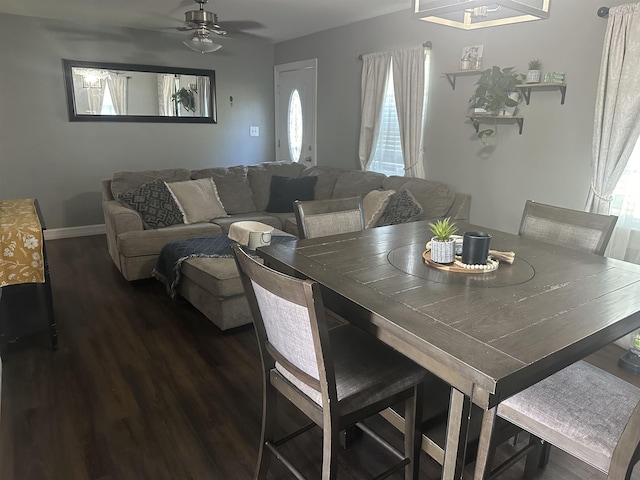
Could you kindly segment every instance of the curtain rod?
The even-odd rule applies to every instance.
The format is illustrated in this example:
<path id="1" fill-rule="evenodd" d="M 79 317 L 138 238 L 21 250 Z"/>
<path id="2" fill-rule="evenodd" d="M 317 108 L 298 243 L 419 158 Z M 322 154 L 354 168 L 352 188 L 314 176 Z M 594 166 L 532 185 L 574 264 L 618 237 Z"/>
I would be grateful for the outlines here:
<path id="1" fill-rule="evenodd" d="M 608 17 L 610 8 L 608 7 L 603 7 L 605 6 L 601 7 L 597 10 L 597 15 L 602 18 L 604 18 Z"/>
<path id="2" fill-rule="evenodd" d="M 425 48 L 430 49 L 432 48 L 432 42 L 430 41 L 426 41 L 428 42 L 425 42 L 421 45 Z M 362 60 L 363 56 L 363 54 L 359 54 L 361 55 L 358 55 L 358 59 L 361 60 Z"/>

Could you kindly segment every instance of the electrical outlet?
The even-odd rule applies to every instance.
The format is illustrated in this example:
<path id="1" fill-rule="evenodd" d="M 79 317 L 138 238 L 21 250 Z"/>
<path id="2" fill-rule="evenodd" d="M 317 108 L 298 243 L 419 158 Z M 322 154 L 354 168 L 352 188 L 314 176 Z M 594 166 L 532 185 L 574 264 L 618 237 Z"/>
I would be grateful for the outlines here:
<path id="1" fill-rule="evenodd" d="M 259 136 L 259 127 L 257 126 L 250 126 L 250 136 L 257 137 Z"/>

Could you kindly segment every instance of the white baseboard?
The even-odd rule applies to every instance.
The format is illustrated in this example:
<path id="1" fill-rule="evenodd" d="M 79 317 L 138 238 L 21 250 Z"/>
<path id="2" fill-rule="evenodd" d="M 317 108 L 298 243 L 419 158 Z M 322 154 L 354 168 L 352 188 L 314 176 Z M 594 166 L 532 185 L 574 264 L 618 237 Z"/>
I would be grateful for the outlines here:
<path id="1" fill-rule="evenodd" d="M 99 224 L 97 225 L 89 225 L 85 226 L 50 229 L 44 230 L 44 236 L 45 240 L 50 240 L 68 238 L 106 234 L 106 229 L 104 224 Z"/>

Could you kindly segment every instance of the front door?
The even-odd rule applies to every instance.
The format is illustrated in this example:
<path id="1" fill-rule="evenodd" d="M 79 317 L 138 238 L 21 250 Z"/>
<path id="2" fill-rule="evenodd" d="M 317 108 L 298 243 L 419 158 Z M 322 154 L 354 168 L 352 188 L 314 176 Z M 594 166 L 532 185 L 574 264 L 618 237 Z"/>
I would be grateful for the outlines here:
<path id="1" fill-rule="evenodd" d="M 316 164 L 316 83 L 317 59 L 301 61 L 275 66 L 276 130 L 276 159 L 280 161 L 300 162 L 308 167 Z"/>

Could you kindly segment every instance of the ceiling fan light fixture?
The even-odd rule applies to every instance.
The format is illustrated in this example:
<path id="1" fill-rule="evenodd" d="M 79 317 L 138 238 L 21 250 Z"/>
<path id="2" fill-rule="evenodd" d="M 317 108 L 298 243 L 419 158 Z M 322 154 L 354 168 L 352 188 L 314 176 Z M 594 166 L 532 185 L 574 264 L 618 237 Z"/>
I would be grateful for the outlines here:
<path id="1" fill-rule="evenodd" d="M 184 45 L 193 50 L 202 53 L 211 53 L 218 50 L 223 47 L 211 39 L 207 30 L 199 29 L 194 35 L 187 40 L 183 41 Z"/>

